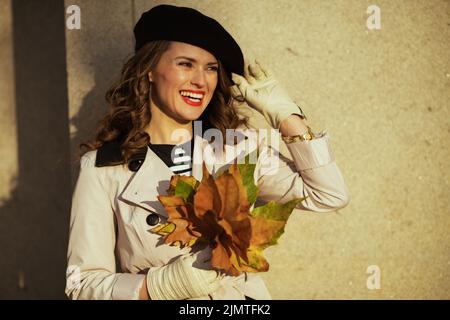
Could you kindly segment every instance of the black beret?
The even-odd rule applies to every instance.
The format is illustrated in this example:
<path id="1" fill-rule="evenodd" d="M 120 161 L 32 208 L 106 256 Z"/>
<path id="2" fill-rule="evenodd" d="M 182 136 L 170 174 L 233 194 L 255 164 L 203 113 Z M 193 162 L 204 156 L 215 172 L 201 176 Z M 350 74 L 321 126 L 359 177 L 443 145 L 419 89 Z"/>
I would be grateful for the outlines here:
<path id="1" fill-rule="evenodd" d="M 158 5 L 148 11 L 144 12 L 134 28 L 135 41 L 135 50 L 136 52 L 145 44 L 150 41 L 159 40 L 179 41 L 200 47 L 208 51 L 221 61 L 230 77 L 231 77 L 231 72 L 242 75 L 244 70 L 244 61 L 243 54 L 238 44 L 228 32 L 215 20 L 192 8 L 169 5 Z"/>

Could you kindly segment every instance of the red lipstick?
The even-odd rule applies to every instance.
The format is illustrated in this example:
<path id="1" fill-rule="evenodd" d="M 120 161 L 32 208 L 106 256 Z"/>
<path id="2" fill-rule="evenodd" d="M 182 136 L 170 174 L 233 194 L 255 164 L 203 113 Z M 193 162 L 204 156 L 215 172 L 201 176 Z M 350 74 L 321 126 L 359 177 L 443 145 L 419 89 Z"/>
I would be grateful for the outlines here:
<path id="1" fill-rule="evenodd" d="M 180 91 L 181 98 L 188 104 L 194 107 L 198 107 L 202 106 L 203 98 L 204 100 L 205 95 L 204 91 L 192 90 L 183 90 L 181 91 L 186 91 L 199 94 L 201 94 L 204 96 L 199 100 L 201 101 L 196 101 L 192 100 L 187 96 L 182 96 Z"/>
<path id="2" fill-rule="evenodd" d="M 195 107 L 198 107 L 202 105 L 202 100 L 204 99 L 202 99 L 198 102 L 193 101 L 188 98 L 189 97 L 183 96 L 182 95 L 182 99 L 188 104 Z"/>

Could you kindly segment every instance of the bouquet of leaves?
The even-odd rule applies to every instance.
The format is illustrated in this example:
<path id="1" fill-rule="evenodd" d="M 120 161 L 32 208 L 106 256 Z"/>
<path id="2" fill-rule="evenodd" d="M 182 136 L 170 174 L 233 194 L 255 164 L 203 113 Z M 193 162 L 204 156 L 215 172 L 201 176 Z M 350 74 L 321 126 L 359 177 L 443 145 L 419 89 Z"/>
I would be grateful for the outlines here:
<path id="1" fill-rule="evenodd" d="M 266 248 L 275 244 L 284 231 L 285 224 L 296 205 L 307 198 L 295 199 L 283 204 L 276 203 L 272 201 L 250 210 L 258 195 L 258 189 L 254 182 L 253 174 L 256 164 L 248 164 L 248 155 L 244 164 L 233 164 L 225 171 L 215 178 L 210 175 L 203 162 L 203 174 L 201 183 L 191 176 L 173 175 L 166 195 L 157 196 L 168 214 L 167 222 L 148 231 L 162 235 L 166 244 L 177 245 L 181 247 L 199 245 L 208 245 L 212 248 L 211 267 L 226 274 L 236 276 L 244 272 L 259 272 L 269 270 L 269 265 L 261 252 Z"/>

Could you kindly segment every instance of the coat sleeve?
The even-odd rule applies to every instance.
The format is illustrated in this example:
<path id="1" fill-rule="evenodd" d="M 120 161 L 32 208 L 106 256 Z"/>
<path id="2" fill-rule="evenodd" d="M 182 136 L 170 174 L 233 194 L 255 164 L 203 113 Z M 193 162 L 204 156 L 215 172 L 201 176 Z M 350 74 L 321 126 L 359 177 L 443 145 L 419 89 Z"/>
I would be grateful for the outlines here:
<path id="1" fill-rule="evenodd" d="M 72 199 L 68 252 L 68 264 L 65 294 L 72 299 L 137 299 L 140 287 L 145 276 L 140 274 L 116 273 L 115 246 L 116 241 L 114 211 L 107 190 L 103 184 L 101 174 L 105 168 L 95 168 L 95 151 L 90 151 L 81 158 L 80 172 Z"/>
<path id="2" fill-rule="evenodd" d="M 284 203 L 297 198 L 308 198 L 297 205 L 297 209 L 319 212 L 328 212 L 345 207 L 349 202 L 349 194 L 341 172 L 336 163 L 331 149 L 329 134 L 323 132 L 314 139 L 309 141 L 297 141 L 286 145 L 292 156 L 293 161 L 281 156 L 277 150 L 263 141 L 260 145 L 260 152 L 255 170 L 255 179 L 259 188 L 259 199 Z"/>

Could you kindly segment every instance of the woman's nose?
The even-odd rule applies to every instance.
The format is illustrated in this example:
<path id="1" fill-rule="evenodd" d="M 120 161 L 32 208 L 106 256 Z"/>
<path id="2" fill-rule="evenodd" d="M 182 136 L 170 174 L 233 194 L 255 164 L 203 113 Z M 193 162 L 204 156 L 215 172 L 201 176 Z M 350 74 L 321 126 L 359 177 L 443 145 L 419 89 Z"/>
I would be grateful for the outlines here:
<path id="1" fill-rule="evenodd" d="M 206 84 L 206 80 L 205 71 L 203 70 L 196 70 L 193 75 L 191 79 L 191 83 L 196 85 L 199 87 L 204 87 Z"/>

